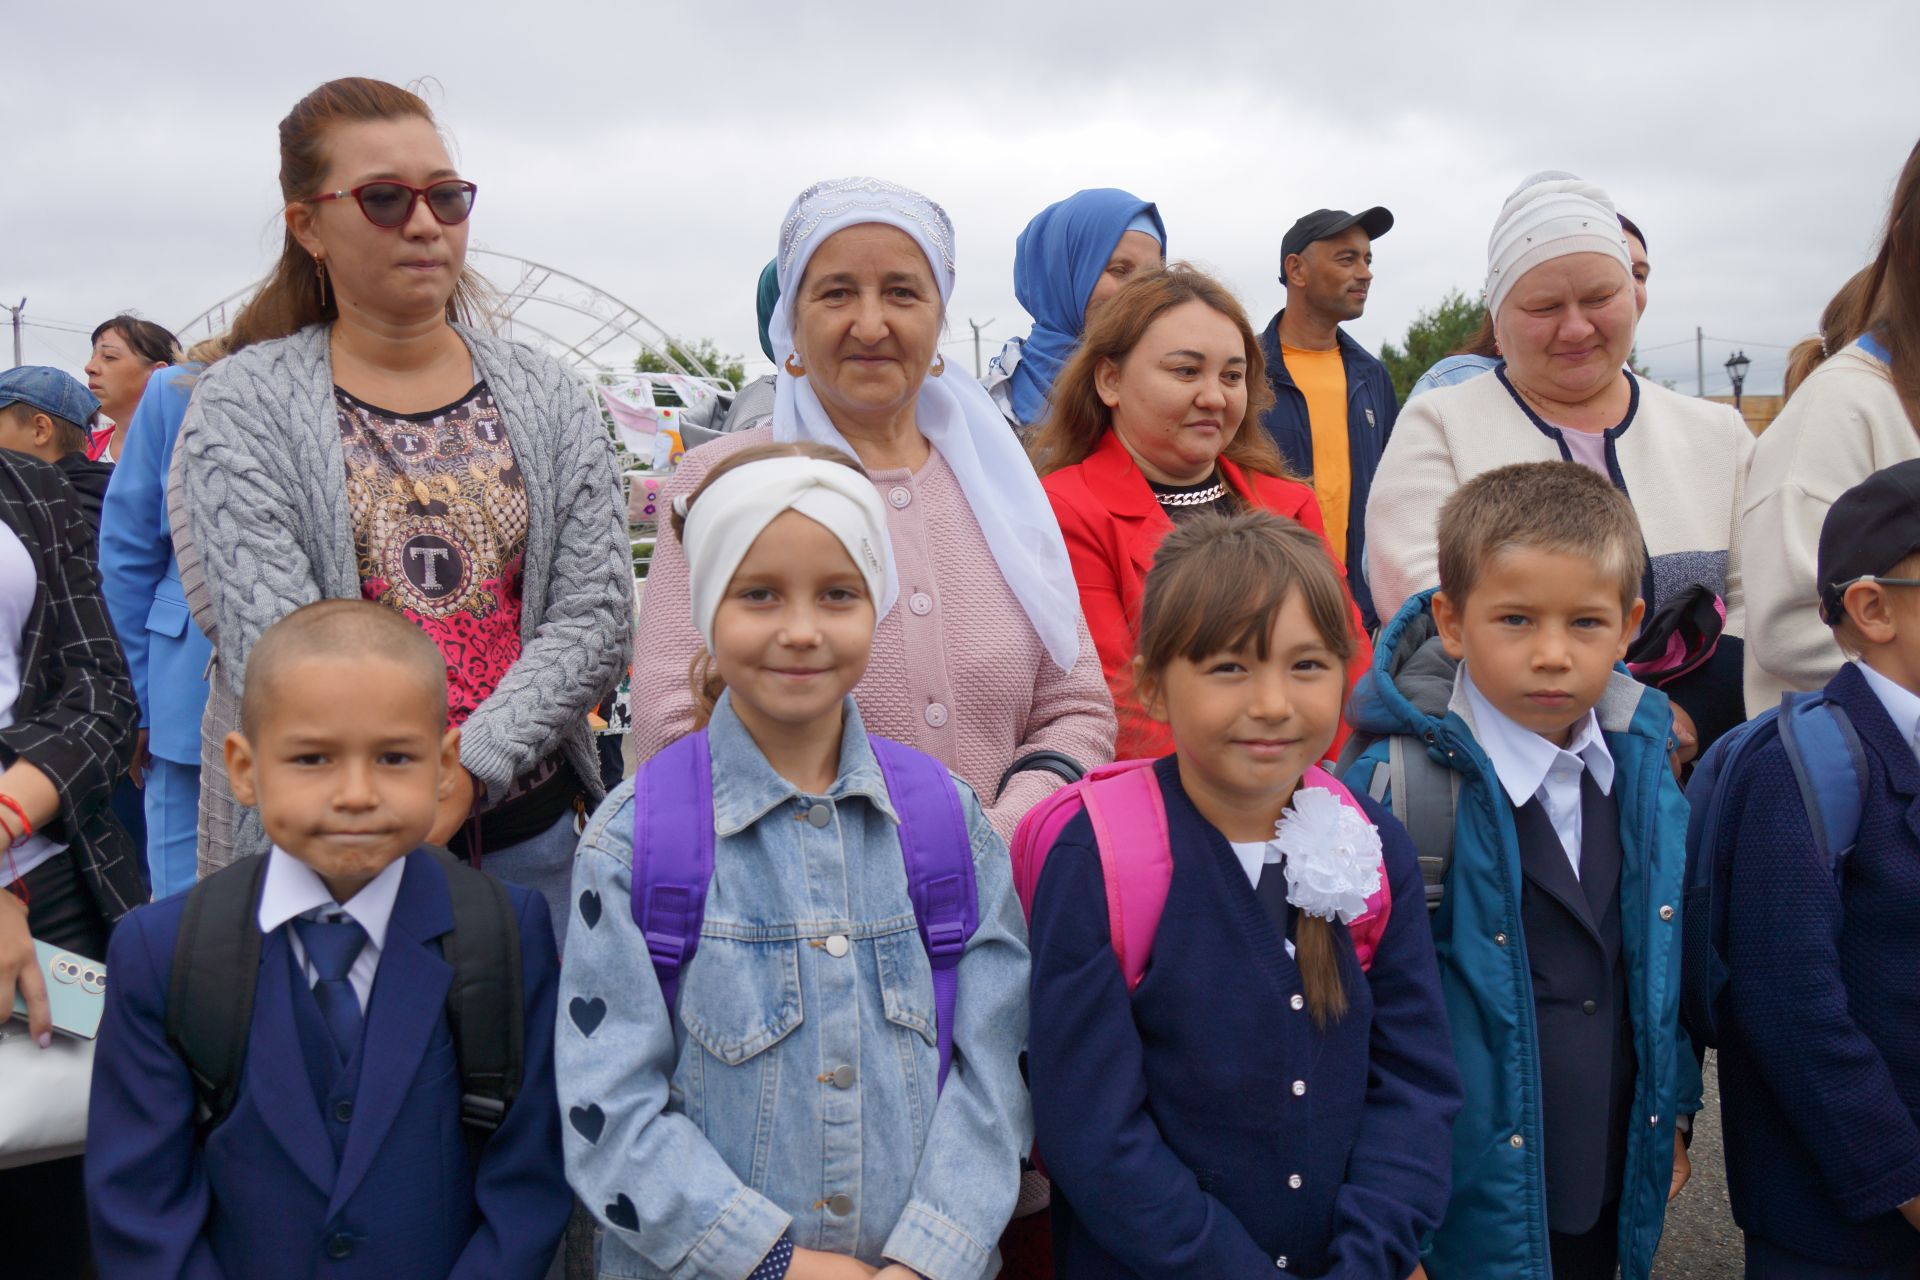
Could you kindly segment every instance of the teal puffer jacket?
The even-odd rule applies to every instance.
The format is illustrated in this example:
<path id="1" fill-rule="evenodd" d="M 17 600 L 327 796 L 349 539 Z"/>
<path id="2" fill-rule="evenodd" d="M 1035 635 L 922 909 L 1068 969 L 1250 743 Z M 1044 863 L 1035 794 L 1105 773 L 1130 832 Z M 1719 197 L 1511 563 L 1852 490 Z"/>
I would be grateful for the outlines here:
<path id="1" fill-rule="evenodd" d="M 1460 775 L 1453 860 L 1432 926 L 1465 1103 L 1453 1129 L 1453 1192 L 1447 1215 L 1431 1241 L 1423 1264 L 1434 1280 L 1548 1280 L 1550 1273 L 1536 1023 L 1521 911 L 1522 874 L 1512 807 L 1474 733 L 1471 711 L 1457 686 L 1438 704 L 1429 592 L 1412 599 L 1378 637 L 1373 668 L 1356 688 L 1347 715 L 1356 734 L 1376 737 L 1349 771 L 1364 780 L 1387 755 L 1387 737 L 1404 734 Z M 1638 1075 L 1620 1213 L 1622 1280 L 1646 1280 L 1660 1238 L 1670 1183 L 1676 1114 L 1698 1111 L 1701 1077 L 1690 1045 L 1678 1025 L 1681 919 L 1687 805 L 1668 764 L 1669 707 L 1665 696 L 1636 682 L 1619 670 L 1595 710 L 1615 763 L 1623 853 L 1621 880 L 1622 924 Z"/>

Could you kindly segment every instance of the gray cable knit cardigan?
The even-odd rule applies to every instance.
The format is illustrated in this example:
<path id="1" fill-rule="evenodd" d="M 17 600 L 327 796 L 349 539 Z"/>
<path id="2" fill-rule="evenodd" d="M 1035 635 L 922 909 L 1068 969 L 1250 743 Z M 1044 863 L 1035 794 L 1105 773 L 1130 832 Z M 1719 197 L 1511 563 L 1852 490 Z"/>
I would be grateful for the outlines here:
<path id="1" fill-rule="evenodd" d="M 455 325 L 499 405 L 527 489 L 529 523 L 523 571 L 522 654 L 462 729 L 461 761 L 492 796 L 557 748 L 563 748 L 581 781 L 597 797 L 601 794 L 599 763 L 587 726 L 587 713 L 618 683 L 629 656 L 633 615 L 630 550 L 611 443 L 589 389 L 557 360 L 524 345 Z M 326 326 L 311 326 L 285 339 L 259 343 L 215 364 L 201 377 L 179 435 L 179 478 L 212 610 L 217 665 L 237 693 L 251 647 L 267 626 L 294 609 L 320 598 L 360 598 Z M 245 813 L 233 846 L 240 854 L 264 850 L 256 815 Z"/>

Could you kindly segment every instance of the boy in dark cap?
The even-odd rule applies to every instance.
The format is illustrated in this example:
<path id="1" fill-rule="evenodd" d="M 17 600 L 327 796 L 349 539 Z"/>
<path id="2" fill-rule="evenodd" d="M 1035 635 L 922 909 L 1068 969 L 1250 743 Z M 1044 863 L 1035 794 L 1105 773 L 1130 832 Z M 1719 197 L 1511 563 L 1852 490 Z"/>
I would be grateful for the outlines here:
<path id="1" fill-rule="evenodd" d="M 1822 617 L 1852 660 L 1826 685 L 1823 697 L 1849 721 L 1859 741 L 1864 805 L 1852 851 L 1836 862 L 1820 858 L 1788 753 L 1779 738 L 1757 747 L 1727 784 L 1733 854 L 1726 898 L 1730 1025 L 1720 1055 L 1729 1186 L 1735 1219 L 1746 1233 L 1746 1276 L 1878 1280 L 1920 1275 L 1920 981 L 1920 676 L 1920 460 L 1882 470 L 1840 496 L 1824 521 L 1816 560 Z"/>
<path id="2" fill-rule="evenodd" d="M 0 373 L 0 447 L 27 454 L 58 467 L 80 497 L 82 509 L 97 536 L 105 491 L 112 472 L 111 465 L 87 459 L 88 428 L 99 408 L 99 401 L 77 380 L 57 369 L 45 366 L 19 366 Z"/>

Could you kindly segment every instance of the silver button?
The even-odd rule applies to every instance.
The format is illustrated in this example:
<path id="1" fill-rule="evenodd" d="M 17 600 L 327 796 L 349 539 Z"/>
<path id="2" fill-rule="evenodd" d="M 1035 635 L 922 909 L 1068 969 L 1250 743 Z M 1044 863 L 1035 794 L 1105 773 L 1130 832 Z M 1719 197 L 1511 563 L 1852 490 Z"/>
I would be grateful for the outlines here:
<path id="1" fill-rule="evenodd" d="M 949 715 L 948 709 L 942 704 L 936 702 L 929 705 L 925 713 L 925 719 L 928 725 L 935 728 L 943 727 L 948 721 Z"/>
<path id="2" fill-rule="evenodd" d="M 856 1079 L 855 1068 L 850 1065 L 842 1065 L 834 1070 L 830 1075 L 831 1082 L 836 1088 L 844 1090 L 852 1087 Z"/>
<path id="3" fill-rule="evenodd" d="M 1297 1097 L 1304 1096 L 1307 1089 L 1306 1083 L 1302 1080 L 1295 1080 L 1291 1086 L 1293 1095 Z"/>
<path id="4" fill-rule="evenodd" d="M 1299 1190 L 1303 1184 L 1303 1180 L 1302 1176 L 1296 1173 L 1289 1176 L 1288 1181 L 1288 1185 L 1290 1189 Z"/>
<path id="5" fill-rule="evenodd" d="M 1508 941 L 1508 936 L 1503 932 L 1499 932 L 1494 935 L 1494 940 L 1496 944 L 1503 947 L 1507 945 Z"/>
<path id="6" fill-rule="evenodd" d="M 825 942 L 825 949 L 830 956 L 837 958 L 845 957 L 850 950 L 850 941 L 845 935 L 835 934 L 828 937 Z"/>
<path id="7" fill-rule="evenodd" d="M 1509 1141 L 1511 1146 L 1516 1149 L 1524 1147 L 1524 1137 L 1520 1134 L 1516 1133 L 1510 1137 Z"/>
<path id="8" fill-rule="evenodd" d="M 890 490 L 888 497 L 889 501 L 894 508 L 899 509 L 907 507 L 913 498 L 910 490 L 903 486 L 896 486 Z"/>
<path id="9" fill-rule="evenodd" d="M 1285 1269 L 1288 1264 L 1288 1258 L 1284 1254 L 1276 1258 L 1275 1265 L 1277 1269 Z"/>
<path id="10" fill-rule="evenodd" d="M 916 615 L 925 616 L 933 610 L 933 600 L 929 595 L 923 592 L 916 592 L 910 597 L 909 608 Z"/>
<path id="11" fill-rule="evenodd" d="M 1304 1007 L 1304 997 L 1299 994 L 1294 994 L 1290 999 L 1290 1006 L 1293 1011 L 1301 1011 Z"/>
<path id="12" fill-rule="evenodd" d="M 1664 922 L 1670 922 L 1674 917 L 1675 913 L 1672 905 L 1663 905 L 1659 911 L 1660 919 Z"/>
<path id="13" fill-rule="evenodd" d="M 817 828 L 823 828 L 829 825 L 833 819 L 833 813 L 830 806 L 822 802 L 815 802 L 806 812 L 806 820 L 813 826 Z"/>
<path id="14" fill-rule="evenodd" d="M 837 1216 L 843 1217 L 848 1215 L 853 1211 L 854 1203 L 851 1197 L 843 1192 L 827 1198 L 826 1206 L 830 1212 Z"/>
<path id="15" fill-rule="evenodd" d="M 1649 1117 L 1649 1122 L 1650 1126 L 1658 1127 L 1660 1120 L 1660 1116 L 1656 1114 Z"/>

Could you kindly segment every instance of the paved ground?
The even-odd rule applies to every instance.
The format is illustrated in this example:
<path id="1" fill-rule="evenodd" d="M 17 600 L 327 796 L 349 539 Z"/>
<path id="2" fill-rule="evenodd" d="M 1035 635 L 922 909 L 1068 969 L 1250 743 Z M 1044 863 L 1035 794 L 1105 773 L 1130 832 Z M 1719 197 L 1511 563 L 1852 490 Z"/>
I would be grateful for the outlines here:
<path id="1" fill-rule="evenodd" d="M 1710 1051 L 1706 1062 L 1705 1104 L 1696 1121 L 1696 1135 L 1691 1151 L 1693 1175 L 1688 1186 L 1669 1208 L 1664 1236 L 1652 1271 L 1656 1280 L 1740 1280 L 1742 1269 L 1741 1236 L 1730 1215 L 1720 1134 L 1720 1114 L 1715 1057 Z"/>

